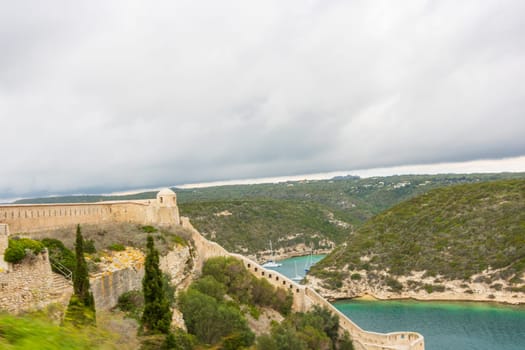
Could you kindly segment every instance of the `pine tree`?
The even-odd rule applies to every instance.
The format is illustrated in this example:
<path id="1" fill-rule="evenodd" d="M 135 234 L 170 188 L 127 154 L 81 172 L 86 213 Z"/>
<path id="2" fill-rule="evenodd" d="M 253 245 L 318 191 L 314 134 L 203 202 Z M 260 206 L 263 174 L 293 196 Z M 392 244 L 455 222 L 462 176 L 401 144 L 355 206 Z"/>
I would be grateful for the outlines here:
<path id="1" fill-rule="evenodd" d="M 162 279 L 162 273 L 159 267 L 159 254 L 154 245 L 153 237 L 148 235 L 147 240 L 147 252 L 145 264 L 145 275 L 143 279 L 144 309 L 141 321 L 144 332 L 157 333 L 169 334 L 172 314 Z"/>

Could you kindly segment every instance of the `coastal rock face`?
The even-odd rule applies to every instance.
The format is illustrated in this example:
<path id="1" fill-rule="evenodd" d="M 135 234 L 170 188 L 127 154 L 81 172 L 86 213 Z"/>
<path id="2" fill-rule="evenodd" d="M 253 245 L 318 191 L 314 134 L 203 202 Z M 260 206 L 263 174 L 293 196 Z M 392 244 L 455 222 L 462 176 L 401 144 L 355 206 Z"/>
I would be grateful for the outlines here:
<path id="1" fill-rule="evenodd" d="M 430 277 L 424 277 L 424 272 L 414 272 L 409 276 L 401 276 L 393 277 L 384 272 L 374 272 L 370 278 L 366 272 L 360 271 L 359 279 L 350 277 L 342 280 L 341 285 L 333 290 L 324 280 L 314 276 L 308 276 L 308 284 L 326 298 L 331 300 L 352 298 L 369 296 L 378 299 L 398 299 L 472 301 L 488 301 L 512 304 L 525 304 L 524 284 L 512 284 L 504 280 L 493 281 L 489 283 L 484 282 L 491 280 L 487 278 L 488 273 L 477 274 L 468 281 L 458 280 L 445 280 L 442 276 Z M 358 272 L 352 275 L 357 276 Z"/>
<path id="2" fill-rule="evenodd" d="M 101 257 L 101 262 L 97 264 L 100 272 L 91 275 L 90 279 L 91 289 L 94 297 L 96 310 L 107 310 L 117 305 L 119 296 L 126 292 L 134 290 L 142 290 L 142 279 L 144 275 L 144 254 L 138 249 L 127 247 L 123 252 L 110 252 L 107 256 Z"/>
<path id="3" fill-rule="evenodd" d="M 191 270 L 193 263 L 191 254 L 190 247 L 186 245 L 181 245 L 177 244 L 169 251 L 167 255 L 160 257 L 159 265 L 161 270 L 166 273 L 171 277 L 171 284 L 178 289 L 187 279 L 190 275 Z"/>

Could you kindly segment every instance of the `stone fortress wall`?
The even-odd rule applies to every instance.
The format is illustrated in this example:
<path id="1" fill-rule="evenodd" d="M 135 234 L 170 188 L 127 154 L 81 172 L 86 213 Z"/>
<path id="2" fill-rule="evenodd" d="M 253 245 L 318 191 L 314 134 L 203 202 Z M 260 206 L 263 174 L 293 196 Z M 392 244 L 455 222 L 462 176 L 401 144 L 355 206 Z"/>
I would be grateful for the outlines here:
<path id="1" fill-rule="evenodd" d="M 175 193 L 167 188 L 158 193 L 156 199 L 131 201 L 113 201 L 93 203 L 49 204 L 5 205 L 0 206 L 0 223 L 8 225 L 12 234 L 33 232 L 45 229 L 54 229 L 72 226 L 79 224 L 98 224 L 106 222 L 129 222 L 143 224 L 168 225 L 179 224 L 180 220 Z M 0 227 L 0 235 L 2 230 Z"/>
<path id="2" fill-rule="evenodd" d="M 108 222 L 128 222 L 146 225 L 179 225 L 180 220 L 175 193 L 167 188 L 158 193 L 156 199 L 135 201 L 122 201 L 90 203 L 20 205 L 0 205 L 0 309 L 15 313 L 41 308 L 53 302 L 67 302 L 72 292 L 71 283 L 61 275 L 53 273 L 47 252 L 29 257 L 19 264 L 5 263 L 3 255 L 8 245 L 8 238 L 10 234 L 14 236 L 38 231 L 72 227 L 78 224 L 98 224 Z M 114 306 L 119 295 L 127 290 L 140 289 L 143 271 L 131 269 L 117 271 L 109 276 L 104 275 L 92 280 L 92 287 L 98 308 L 108 308 L 108 305 Z"/>
<path id="3" fill-rule="evenodd" d="M 126 222 L 135 222 L 141 224 L 168 225 L 179 224 L 190 230 L 197 254 L 194 263 L 194 271 L 198 273 L 207 259 L 218 256 L 230 256 L 241 260 L 250 273 L 259 278 L 264 278 L 273 286 L 291 291 L 293 295 L 293 310 L 298 311 L 307 311 L 315 305 L 326 307 L 339 317 L 341 332 L 347 331 L 353 339 L 356 350 L 424 350 L 424 337 L 414 332 L 395 332 L 385 334 L 365 331 L 339 311 L 310 287 L 300 285 L 278 272 L 266 269 L 250 259 L 238 254 L 230 253 L 218 244 L 207 240 L 192 226 L 188 218 L 180 218 L 176 201 L 176 195 L 168 188 L 158 193 L 156 200 L 104 202 L 89 204 L 17 205 L 0 206 L 0 247 L 7 246 L 7 237 L 10 232 L 32 232 L 43 229 L 56 228 L 88 223 L 95 224 L 109 221 Z M 21 275 L 0 273 L 0 297 L 3 288 L 10 291 L 16 286 L 16 279 L 28 280 L 26 267 Z M 41 263 L 38 274 L 42 275 L 42 288 L 51 287 L 48 274 L 52 274 L 46 254 Z M 135 289 L 141 279 L 140 271 L 135 271 L 137 278 L 115 276 L 127 283 L 118 283 L 124 293 L 128 288 Z M 106 290 L 113 285 L 109 279 L 100 282 L 96 289 Z M 0 308 L 4 308 L 10 304 L 11 300 L 5 299 L 6 303 L 0 303 Z M 36 289 L 33 285 L 31 290 L 33 294 Z M 27 289 L 27 283 L 22 283 L 23 287 Z M 12 266 L 10 272 L 17 271 Z M 14 296 L 18 294 L 6 293 Z"/>

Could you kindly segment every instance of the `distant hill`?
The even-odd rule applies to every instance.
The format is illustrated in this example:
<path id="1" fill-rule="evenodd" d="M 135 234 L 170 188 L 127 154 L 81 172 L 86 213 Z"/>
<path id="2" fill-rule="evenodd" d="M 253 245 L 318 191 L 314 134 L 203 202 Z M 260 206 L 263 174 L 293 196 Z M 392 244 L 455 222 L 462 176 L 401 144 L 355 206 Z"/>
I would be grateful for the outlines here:
<path id="1" fill-rule="evenodd" d="M 385 271 L 392 277 L 407 276 L 413 271 L 425 271 L 425 276 L 439 276 L 443 279 L 453 280 L 458 279 L 468 280 L 473 276 L 490 268 L 492 272 L 485 273 L 485 282 L 490 283 L 497 280 L 506 281 L 513 285 L 522 285 L 522 276 L 525 271 L 525 180 L 505 180 L 499 181 L 452 186 L 433 190 L 399 204 L 367 221 L 348 238 L 344 245 L 340 246 L 312 269 L 312 274 L 322 278 L 331 279 L 334 286 L 334 278 L 351 280 L 352 274 L 367 272 L 372 276 L 377 276 L 378 272 Z M 403 288 L 390 279 L 390 283 L 396 288 Z"/>
<path id="2" fill-rule="evenodd" d="M 298 245 L 304 245 L 304 249 L 332 249 L 334 242 L 339 243 L 345 240 L 352 230 L 352 226 L 338 219 L 338 213 L 334 213 L 327 207 L 314 202 L 290 200 L 262 199 L 230 200 L 186 203 L 181 205 L 181 214 L 190 217 L 193 225 L 204 235 L 208 238 L 216 241 L 228 250 L 237 252 L 253 254 L 263 250 L 269 250 L 269 240 L 273 242 L 274 249 L 281 250 L 282 254 Z M 306 254 L 309 250 L 300 252 Z"/>
<path id="3" fill-rule="evenodd" d="M 152 191 L 150 192 L 145 192 L 128 195 L 80 195 L 58 196 L 47 197 L 37 198 L 21 199 L 13 202 L 13 204 L 35 204 L 58 203 L 91 203 L 103 201 L 126 200 L 151 199 L 155 198 L 157 192 Z"/>
<path id="4" fill-rule="evenodd" d="M 339 177 L 329 180 L 310 180 L 268 184 L 237 185 L 190 189 L 175 189 L 182 215 L 189 216 L 196 228 L 231 251 L 251 254 L 268 249 L 268 241 L 271 239 L 276 249 L 289 250 L 297 244 L 311 245 L 316 248 L 329 247 L 329 243 L 340 244 L 357 228 L 375 215 L 403 201 L 436 188 L 460 184 L 485 182 L 502 179 L 525 178 L 525 173 L 503 173 L 499 174 L 471 174 L 411 175 L 365 178 L 361 179 L 353 176 Z M 137 194 L 122 196 L 69 196 L 20 200 L 15 203 L 92 202 L 110 200 L 155 199 L 156 192 L 144 192 Z M 225 211 L 232 215 L 215 215 Z"/>

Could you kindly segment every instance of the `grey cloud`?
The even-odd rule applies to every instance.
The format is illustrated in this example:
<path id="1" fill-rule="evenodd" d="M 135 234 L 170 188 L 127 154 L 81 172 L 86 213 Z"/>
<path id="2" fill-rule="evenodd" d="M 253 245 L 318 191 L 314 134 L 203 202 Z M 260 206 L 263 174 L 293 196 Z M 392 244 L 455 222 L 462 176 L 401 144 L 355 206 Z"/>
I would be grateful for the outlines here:
<path id="1" fill-rule="evenodd" d="M 525 44 L 522 27 L 525 4 L 519 1 L 403 1 L 286 1 L 245 2 L 233 1 L 120 2 L 94 1 L 83 4 L 65 1 L 50 1 L 44 6 L 33 0 L 8 3 L 0 14 L 0 159 L 0 198 L 35 193 L 73 192 L 140 187 L 223 179 L 281 175 L 382 166 L 505 157 L 525 154 L 525 119 L 522 115 L 525 105 Z"/>

